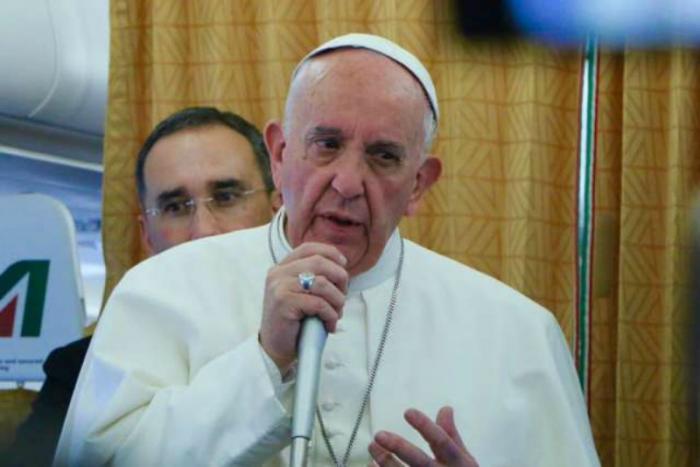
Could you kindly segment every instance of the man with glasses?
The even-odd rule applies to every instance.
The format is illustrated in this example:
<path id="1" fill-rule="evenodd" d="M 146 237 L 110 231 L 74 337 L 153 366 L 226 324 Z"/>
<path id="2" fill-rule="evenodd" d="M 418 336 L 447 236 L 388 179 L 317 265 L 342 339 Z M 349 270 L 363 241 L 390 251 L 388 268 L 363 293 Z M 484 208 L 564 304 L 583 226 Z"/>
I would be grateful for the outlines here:
<path id="1" fill-rule="evenodd" d="M 154 255 L 174 246 L 196 239 L 267 223 L 279 205 L 279 197 L 275 191 L 270 172 L 269 160 L 260 132 L 251 124 L 236 114 L 208 107 L 194 107 L 178 111 L 159 123 L 145 141 L 138 155 L 135 175 L 141 210 L 138 218 L 142 239 L 149 255 Z M 47 378 L 33 406 L 33 413 L 18 430 L 16 442 L 7 454 L 3 465 L 50 465 L 76 381 L 91 339 L 86 337 L 53 351 L 44 365 Z"/>
<path id="2" fill-rule="evenodd" d="M 236 230 L 261 225 L 268 222 L 279 202 L 271 178 L 267 153 L 259 131 L 244 119 L 229 112 L 221 112 L 212 108 L 191 108 L 180 111 L 160 123 L 146 140 L 137 158 L 136 173 L 137 187 L 142 210 L 139 220 L 143 242 L 151 255 L 187 241 Z"/>

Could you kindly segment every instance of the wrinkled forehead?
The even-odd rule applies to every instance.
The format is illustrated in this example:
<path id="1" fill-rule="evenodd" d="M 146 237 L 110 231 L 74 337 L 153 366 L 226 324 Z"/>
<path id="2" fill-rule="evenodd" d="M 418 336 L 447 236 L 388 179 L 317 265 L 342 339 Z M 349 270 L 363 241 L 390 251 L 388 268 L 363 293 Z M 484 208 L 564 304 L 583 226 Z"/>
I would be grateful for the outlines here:
<path id="1" fill-rule="evenodd" d="M 381 36 L 362 33 L 352 33 L 336 37 L 324 43 L 309 53 L 301 60 L 292 74 L 292 85 L 296 77 L 308 61 L 325 54 L 343 50 L 365 50 L 381 55 L 398 64 L 418 82 L 427 100 L 432 113 L 435 125 L 439 120 L 439 109 L 436 90 L 429 72 L 418 58 L 402 47 L 392 41 Z"/>
<path id="2" fill-rule="evenodd" d="M 438 119 L 438 113 L 437 101 L 432 100 L 423 83 L 403 64 L 381 53 L 368 49 L 347 47 L 325 50 L 307 57 L 299 63 L 293 74 L 289 89 L 288 99 L 302 87 L 306 88 L 310 85 L 313 89 L 314 82 L 322 81 L 330 72 L 344 66 L 346 72 L 361 74 L 367 70 L 368 62 L 379 62 L 399 71 L 411 80 L 404 80 L 418 85 L 416 87 L 422 96 L 436 123 Z M 362 55 L 371 60 L 361 60 Z M 356 60 L 350 60 L 343 57 L 352 57 Z M 352 66 L 353 61 L 357 64 Z"/>
<path id="3" fill-rule="evenodd" d="M 407 90 L 425 105 L 426 110 L 433 114 L 432 109 L 419 81 L 404 67 L 387 57 L 369 50 L 355 49 L 336 49 L 313 56 L 303 62 L 297 69 L 290 87 L 290 93 L 303 89 L 310 91 L 310 96 L 316 95 L 319 90 L 319 86 L 324 85 L 334 88 L 347 86 L 349 81 L 355 81 L 366 87 L 366 92 L 381 89 L 385 94 L 400 90 Z"/>
<path id="4" fill-rule="evenodd" d="M 345 137 L 351 134 L 361 135 L 369 141 L 375 138 L 417 143 L 421 141 L 425 132 L 424 121 L 432 118 L 432 112 L 419 84 L 402 66 L 379 54 L 364 50 L 338 50 L 331 53 L 317 56 L 306 62 L 297 75 L 291 89 L 285 115 L 286 134 L 302 137 L 315 128 L 342 130 Z"/>

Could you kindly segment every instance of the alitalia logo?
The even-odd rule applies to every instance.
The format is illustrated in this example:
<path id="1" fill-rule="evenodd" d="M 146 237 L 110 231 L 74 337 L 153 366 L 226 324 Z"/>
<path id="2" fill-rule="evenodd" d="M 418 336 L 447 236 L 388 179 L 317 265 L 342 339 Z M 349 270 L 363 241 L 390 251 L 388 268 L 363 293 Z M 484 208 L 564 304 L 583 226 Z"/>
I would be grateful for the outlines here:
<path id="1" fill-rule="evenodd" d="M 13 331 L 15 327 L 15 321 L 18 314 L 18 304 L 23 303 L 22 321 L 19 333 L 21 337 L 39 337 L 40 333 L 47 287 L 50 260 L 23 260 L 10 265 L 0 276 L 0 338 L 7 337 L 13 337 Z M 24 289 L 20 287 L 24 281 L 27 285 Z"/>

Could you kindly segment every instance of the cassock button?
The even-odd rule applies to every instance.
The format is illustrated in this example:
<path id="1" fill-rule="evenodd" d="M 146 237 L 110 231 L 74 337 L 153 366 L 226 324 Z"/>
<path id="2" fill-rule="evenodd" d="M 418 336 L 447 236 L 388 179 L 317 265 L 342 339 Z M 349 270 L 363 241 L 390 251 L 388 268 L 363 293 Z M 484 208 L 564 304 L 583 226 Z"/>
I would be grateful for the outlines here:
<path id="1" fill-rule="evenodd" d="M 336 404 L 332 402 L 325 402 L 321 404 L 321 407 L 324 411 L 329 412 L 333 410 L 335 408 Z"/>
<path id="2" fill-rule="evenodd" d="M 328 431 L 327 434 L 329 439 L 335 438 L 335 437 L 343 435 L 344 434 L 340 431 L 332 430 L 330 431 Z"/>
<path id="3" fill-rule="evenodd" d="M 336 368 L 341 365 L 339 363 L 332 360 L 329 360 L 325 362 L 324 367 L 328 370 L 332 370 Z"/>

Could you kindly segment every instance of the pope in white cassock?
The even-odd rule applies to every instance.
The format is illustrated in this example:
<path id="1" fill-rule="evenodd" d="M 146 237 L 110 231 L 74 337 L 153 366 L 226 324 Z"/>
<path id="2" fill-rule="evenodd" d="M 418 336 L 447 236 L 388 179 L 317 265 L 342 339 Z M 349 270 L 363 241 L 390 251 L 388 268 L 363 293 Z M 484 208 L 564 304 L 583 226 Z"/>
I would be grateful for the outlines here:
<path id="1" fill-rule="evenodd" d="M 317 423 L 310 449 L 310 465 L 324 465 L 575 466 L 599 466 L 570 353 L 556 321 L 548 311 L 496 280 L 402 238 L 397 228 L 402 215 L 412 215 L 425 192 L 440 177 L 441 162 L 428 153 L 440 115 L 435 90 L 428 72 L 416 58 L 392 42 L 376 36 L 355 34 L 337 38 L 309 54 L 297 67 L 290 86 L 283 124 L 272 122 L 264 129 L 275 182 L 285 205 L 269 225 L 195 241 L 153 257 L 132 269 L 115 289 L 102 316 L 74 393 L 55 459 L 55 465 L 194 466 L 287 465 L 297 338 L 301 320 L 308 315 L 320 316 L 330 333 L 323 356 Z"/>

